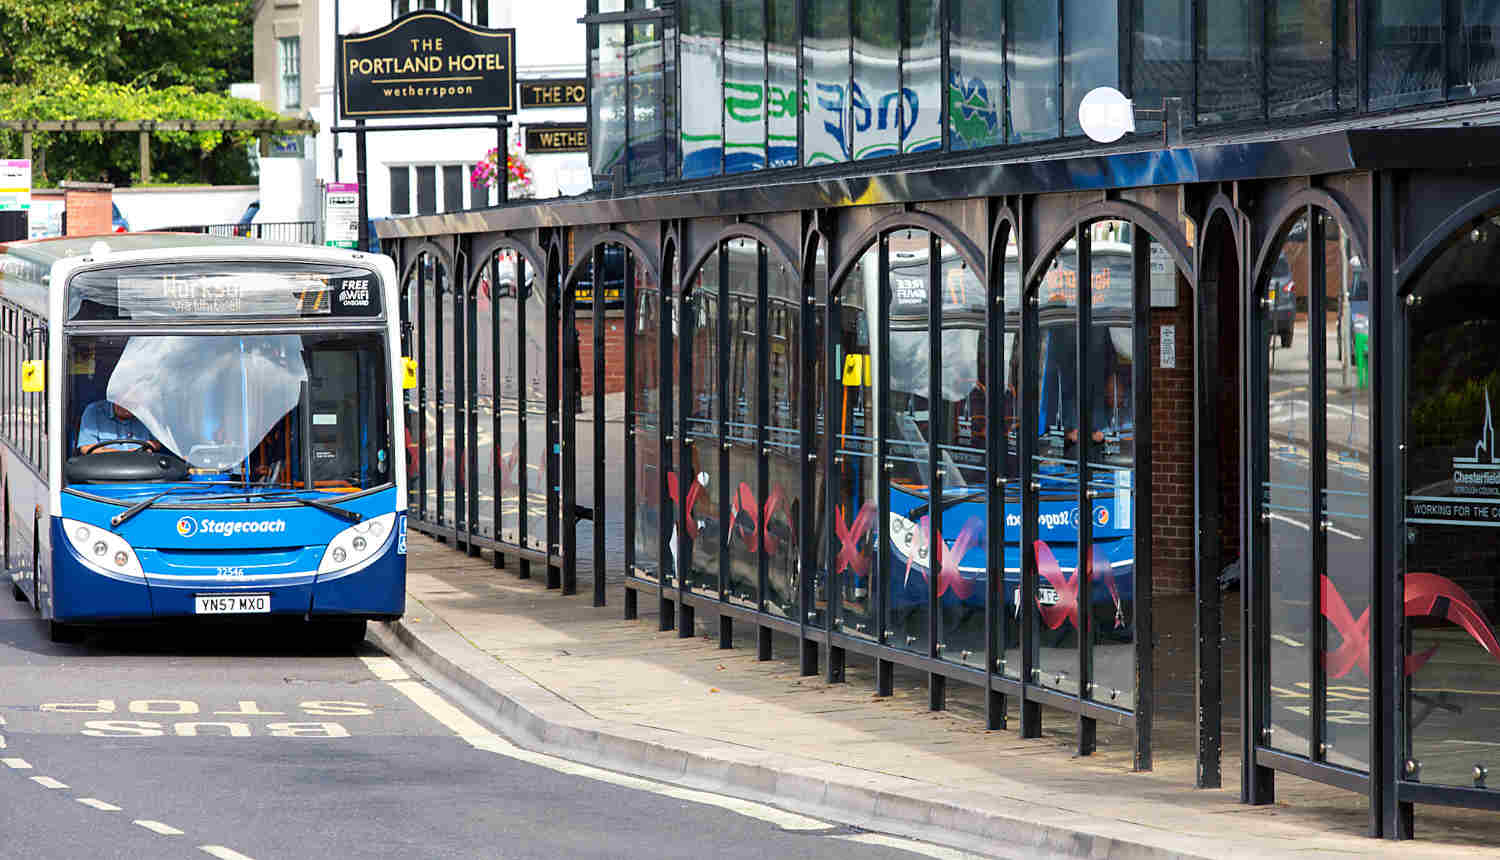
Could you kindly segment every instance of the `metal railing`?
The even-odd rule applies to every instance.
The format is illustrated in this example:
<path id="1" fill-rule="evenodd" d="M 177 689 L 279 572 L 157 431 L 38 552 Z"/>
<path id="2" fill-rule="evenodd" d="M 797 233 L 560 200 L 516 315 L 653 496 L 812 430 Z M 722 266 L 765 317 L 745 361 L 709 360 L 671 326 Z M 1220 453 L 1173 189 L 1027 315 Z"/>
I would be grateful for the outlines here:
<path id="1" fill-rule="evenodd" d="M 320 244 L 321 236 L 320 224 L 316 221 L 290 221 L 283 222 L 228 223 L 218 224 L 187 225 L 164 228 L 168 232 L 185 232 L 219 236 L 248 238 L 258 240 L 302 244 Z"/>

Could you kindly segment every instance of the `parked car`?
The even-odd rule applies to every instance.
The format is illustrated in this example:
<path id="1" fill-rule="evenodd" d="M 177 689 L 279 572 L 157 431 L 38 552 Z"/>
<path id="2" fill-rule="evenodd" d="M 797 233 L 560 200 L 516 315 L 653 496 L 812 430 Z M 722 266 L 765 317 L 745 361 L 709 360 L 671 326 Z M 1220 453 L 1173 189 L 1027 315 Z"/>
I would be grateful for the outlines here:
<path id="1" fill-rule="evenodd" d="M 117 204 L 112 203 L 112 231 L 118 233 L 129 232 L 130 228 L 125 218 L 119 209 Z"/>
<path id="2" fill-rule="evenodd" d="M 233 235 L 242 237 L 250 235 L 252 225 L 260 207 L 260 202 L 258 199 L 253 201 L 249 204 L 236 223 L 233 229 Z"/>
<path id="3" fill-rule="evenodd" d="M 1282 256 L 1274 264 L 1268 285 L 1271 307 L 1268 317 L 1271 336 L 1280 338 L 1280 346 L 1287 349 L 1292 345 L 1296 306 L 1295 283 L 1292 278 L 1291 266 L 1286 257 Z"/>

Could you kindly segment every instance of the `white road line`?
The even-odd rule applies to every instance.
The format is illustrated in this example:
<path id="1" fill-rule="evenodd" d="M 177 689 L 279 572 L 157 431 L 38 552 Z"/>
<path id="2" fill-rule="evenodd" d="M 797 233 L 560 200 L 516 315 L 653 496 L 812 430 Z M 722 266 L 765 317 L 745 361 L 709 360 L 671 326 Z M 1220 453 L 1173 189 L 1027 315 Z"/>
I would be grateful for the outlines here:
<path id="1" fill-rule="evenodd" d="M 121 811 L 121 807 L 93 798 L 77 798 L 78 802 L 85 805 L 100 811 L 113 812 Z"/>
<path id="2" fill-rule="evenodd" d="M 53 778 L 45 776 L 34 776 L 29 779 L 45 788 L 52 789 L 67 789 L 67 785 Z"/>
<path id="3" fill-rule="evenodd" d="M 875 833 L 864 833 L 860 834 L 836 835 L 831 838 L 868 845 L 887 847 L 941 860 L 982 860 L 981 855 L 964 852 L 959 850 L 917 841 Z"/>
<path id="4" fill-rule="evenodd" d="M 223 846 L 213 845 L 204 845 L 198 847 L 204 852 L 221 860 L 253 860 L 246 855 Z"/>
<path id="5" fill-rule="evenodd" d="M 690 789 L 672 786 L 522 749 L 487 729 L 421 682 L 406 680 L 389 682 L 392 686 L 439 722 L 476 748 L 564 773 L 681 800 L 715 807 L 767 822 L 786 830 L 808 831 L 830 829 L 829 823 L 751 801 Z"/>
<path id="6" fill-rule="evenodd" d="M 19 758 L 0 758 L 0 762 L 12 769 L 31 769 L 31 765 L 23 759 Z"/>
<path id="7" fill-rule="evenodd" d="M 409 675 L 405 671 L 396 661 L 389 657 L 383 657 L 361 656 L 360 658 L 377 679 L 383 681 L 401 681 L 409 679 Z"/>
<path id="8" fill-rule="evenodd" d="M 158 821 L 150 820 L 135 820 L 133 823 L 161 835 L 182 835 L 183 831 L 171 826 Z"/>

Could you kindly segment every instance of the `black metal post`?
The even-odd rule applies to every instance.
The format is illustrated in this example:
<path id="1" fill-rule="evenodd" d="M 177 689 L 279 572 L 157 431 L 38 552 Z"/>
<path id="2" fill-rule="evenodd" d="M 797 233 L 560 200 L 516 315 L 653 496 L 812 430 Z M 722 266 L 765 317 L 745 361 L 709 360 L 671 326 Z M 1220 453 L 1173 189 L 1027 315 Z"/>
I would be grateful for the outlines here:
<path id="1" fill-rule="evenodd" d="M 636 540 L 639 512 L 635 471 L 638 467 L 635 416 L 637 409 L 635 381 L 635 341 L 637 325 L 637 297 L 635 285 L 635 254 L 627 254 L 624 263 L 624 280 L 622 284 L 624 405 L 623 414 L 624 464 L 623 475 L 624 529 L 624 620 L 634 620 L 637 615 L 637 591 L 631 585 L 631 579 L 636 573 Z"/>
<path id="2" fill-rule="evenodd" d="M 1219 536 L 1221 495 L 1218 469 L 1221 430 L 1219 419 L 1221 372 L 1218 357 L 1220 337 L 1219 270 L 1200 272 L 1193 337 L 1194 362 L 1195 494 L 1198 502 L 1194 505 L 1195 659 L 1196 768 L 1195 785 L 1200 788 L 1218 788 L 1222 783 L 1222 602 L 1218 576 L 1222 567 Z"/>
<path id="3" fill-rule="evenodd" d="M 928 565 L 928 608 L 926 632 L 929 658 L 940 659 L 943 651 L 939 582 L 946 548 L 941 538 L 944 475 L 939 468 L 938 443 L 939 433 L 947 433 L 936 428 L 949 426 L 947 403 L 942 391 L 942 275 L 941 244 L 936 235 L 928 234 L 928 379 L 929 428 L 926 457 L 930 477 L 927 538 L 929 550 Z M 946 708 L 946 676 L 936 672 L 928 672 L 929 709 L 936 711 Z"/>
<path id="4" fill-rule="evenodd" d="M 887 645 L 888 559 L 885 536 L 889 519 L 889 456 L 887 441 L 891 434 L 885 422 L 888 410 L 884 408 L 889 402 L 889 305 L 891 291 L 889 273 L 889 242 L 886 236 L 879 236 L 878 241 L 877 297 L 876 302 L 877 338 L 879 362 L 872 365 L 878 393 L 875 402 L 881 406 L 868 425 L 876 434 L 876 476 L 877 524 L 871 532 L 880 538 L 872 543 L 873 560 L 868 579 L 868 592 L 874 596 L 875 611 L 871 633 L 879 645 Z M 895 662 L 877 657 L 876 696 L 893 695 Z"/>
<path id="5" fill-rule="evenodd" d="M 1132 250 L 1133 318 L 1132 408 L 1135 437 L 1133 500 L 1135 578 L 1132 626 L 1134 635 L 1135 728 L 1133 746 L 1133 768 L 1138 771 L 1152 770 L 1152 724 L 1154 705 L 1154 637 L 1152 607 L 1152 531 L 1151 524 L 1153 471 L 1150 337 L 1151 327 L 1150 238 L 1142 230 L 1134 229 Z M 1179 275 L 1174 271 L 1174 289 Z M 1143 519 L 1149 526 L 1140 527 Z"/>
<path id="6" fill-rule="evenodd" d="M 1004 393 L 1016 381 L 1005 378 L 1008 371 L 1004 359 L 1004 320 L 1008 309 L 1005 305 L 1004 270 L 1008 233 L 1015 226 L 1008 223 L 997 233 L 995 206 L 992 202 L 989 221 L 991 228 L 986 264 L 985 360 L 987 389 L 985 418 L 987 475 L 992 484 L 986 487 L 986 558 L 1004 558 L 1004 515 L 1009 483 L 1006 426 L 1003 413 Z M 1005 729 L 1007 722 L 1007 697 L 990 686 L 989 676 L 1002 673 L 1005 615 L 1003 611 L 1004 576 L 992 575 L 986 578 L 984 663 L 986 676 L 985 727 L 990 730 Z"/>
<path id="7" fill-rule="evenodd" d="M 609 431 L 605 411 L 605 296 L 604 279 L 607 273 L 604 263 L 604 245 L 596 245 L 593 251 L 594 293 L 592 307 L 593 394 L 594 427 L 592 453 L 593 487 L 593 583 L 592 606 L 599 607 L 606 605 L 606 522 L 608 478 L 606 466 L 606 435 Z"/>
<path id="8" fill-rule="evenodd" d="M 370 251 L 368 199 L 367 155 L 365 122 L 362 118 L 356 121 L 356 182 L 358 186 L 358 246 L 361 251 Z"/>
<path id="9" fill-rule="evenodd" d="M 1308 290 L 1309 432 L 1309 513 L 1316 518 L 1312 523 L 1312 571 L 1327 571 L 1327 532 L 1328 518 L 1326 496 L 1326 376 L 1327 360 L 1326 329 L 1326 223 L 1322 211 L 1310 205 L 1307 210 L 1310 281 Z M 1309 578 L 1308 615 L 1310 645 L 1307 649 L 1311 701 L 1309 758 L 1319 763 L 1326 760 L 1326 733 L 1327 689 L 1324 656 L 1327 652 L 1326 631 L 1323 616 L 1322 590 L 1315 578 Z"/>
<path id="10" fill-rule="evenodd" d="M 498 153 L 497 158 L 498 174 L 498 194 L 497 198 L 499 205 L 505 205 L 508 201 L 509 168 L 508 163 L 508 115 L 499 115 L 497 119 L 496 128 Z"/>
<path id="11" fill-rule="evenodd" d="M 1026 697 L 1026 689 L 1038 681 L 1036 665 L 1039 648 L 1036 611 L 1037 573 L 1035 544 L 1038 539 L 1039 486 L 1034 466 L 1039 417 L 1040 387 L 1039 380 L 1040 338 L 1037 308 L 1039 283 L 1022 283 L 1021 336 L 1014 348 L 1021 350 L 1021 379 L 1018 386 L 1022 413 L 1018 453 L 1022 491 L 1021 544 L 1021 592 L 1017 603 L 1022 683 L 1021 736 L 1025 738 L 1041 737 L 1041 704 Z M 1021 273 L 1028 272 L 1033 255 L 1028 245 L 1029 236 L 1024 227 L 1028 209 L 1027 199 L 1023 198 L 1018 203 L 1018 268 Z"/>
<path id="12" fill-rule="evenodd" d="M 1075 575 L 1078 589 L 1077 602 L 1077 694 L 1079 701 L 1077 751 L 1078 756 L 1092 755 L 1097 744 L 1097 721 L 1083 714 L 1082 703 L 1092 697 L 1092 567 L 1093 529 L 1091 472 L 1088 456 L 1092 443 L 1093 421 L 1092 411 L 1094 380 L 1092 376 L 1092 358 L 1088 346 L 1092 337 L 1092 278 L 1091 237 L 1089 225 L 1080 225 L 1076 232 L 1077 270 L 1078 333 L 1075 341 L 1077 408 L 1077 502 L 1079 515 L 1077 559 Z"/>

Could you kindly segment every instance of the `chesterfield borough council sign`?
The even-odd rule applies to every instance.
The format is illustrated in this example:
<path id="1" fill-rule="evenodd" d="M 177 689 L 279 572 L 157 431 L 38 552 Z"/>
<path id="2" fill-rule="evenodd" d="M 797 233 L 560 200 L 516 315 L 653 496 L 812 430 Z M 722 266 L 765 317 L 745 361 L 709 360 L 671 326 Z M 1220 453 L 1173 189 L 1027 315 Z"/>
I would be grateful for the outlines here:
<path id="1" fill-rule="evenodd" d="M 403 16 L 374 32 L 339 37 L 340 116 L 351 118 L 421 115 L 504 114 L 515 110 L 515 30 L 476 28 L 442 12 L 422 11 Z"/>

